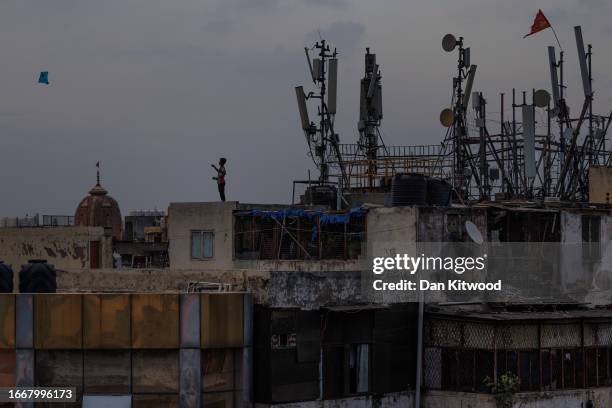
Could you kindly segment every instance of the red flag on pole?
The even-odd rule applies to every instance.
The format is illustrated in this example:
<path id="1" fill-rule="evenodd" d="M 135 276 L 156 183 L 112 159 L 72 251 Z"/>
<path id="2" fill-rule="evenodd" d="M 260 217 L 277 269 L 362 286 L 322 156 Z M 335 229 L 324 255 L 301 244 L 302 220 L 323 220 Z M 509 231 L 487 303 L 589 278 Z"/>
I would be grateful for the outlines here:
<path id="1" fill-rule="evenodd" d="M 524 36 L 524 38 L 531 35 L 543 30 L 552 26 L 540 8 L 535 18 L 534 22 L 531 28 L 531 32 L 528 34 Z"/>

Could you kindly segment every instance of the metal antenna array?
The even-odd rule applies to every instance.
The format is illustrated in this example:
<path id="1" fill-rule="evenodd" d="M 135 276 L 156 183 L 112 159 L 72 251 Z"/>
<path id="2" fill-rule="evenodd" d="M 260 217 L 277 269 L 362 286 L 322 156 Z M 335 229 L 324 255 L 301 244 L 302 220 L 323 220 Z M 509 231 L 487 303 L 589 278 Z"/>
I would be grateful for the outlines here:
<path id="1" fill-rule="evenodd" d="M 612 165 L 612 151 L 606 150 L 606 135 L 612 119 L 612 112 L 607 116 L 594 114 L 592 45 L 585 47 L 580 26 L 574 28 L 584 97 L 578 116 L 571 116 L 564 81 L 564 52 L 560 52 L 558 62 L 555 47 L 547 47 L 551 88 L 518 92 L 512 88 L 511 117 L 505 111 L 505 93 L 500 93 L 499 131 L 492 131 L 487 113 L 489 103 L 481 92 L 472 92 L 477 66 L 471 63 L 471 49 L 465 47 L 463 38 L 448 34 L 442 39 L 442 49 L 447 52 L 457 52 L 456 74 L 452 78 L 452 103 L 440 113 L 440 123 L 448 129 L 441 145 L 386 146 L 382 139 L 382 97 L 381 74 L 375 55 L 366 48 L 364 77 L 360 80 L 359 142 L 351 144 L 341 144 L 333 128 L 336 109 L 337 71 L 337 52 L 331 50 L 323 39 L 305 51 L 312 79 L 319 90 L 305 94 L 301 86 L 296 91 L 302 126 L 313 158 L 320 172 L 318 184 L 334 184 L 329 178 L 338 178 L 339 199 L 346 203 L 351 195 L 386 193 L 391 191 L 391 180 L 397 173 L 417 173 L 451 182 L 456 199 L 461 201 L 501 199 L 554 199 L 574 201 L 588 201 L 588 181 L 589 167 L 597 165 Z M 309 99 L 318 99 L 318 123 L 310 122 L 306 104 Z"/>
<path id="2" fill-rule="evenodd" d="M 371 188 L 375 186 L 375 178 L 374 176 L 377 172 L 377 162 L 379 145 L 384 145 L 381 140 L 379 144 L 379 127 L 383 118 L 382 105 L 382 87 L 380 82 L 381 76 L 379 66 L 376 62 L 376 54 L 371 54 L 369 48 L 366 48 L 365 61 L 365 77 L 361 80 L 360 93 L 360 107 L 358 127 L 360 137 L 359 146 L 365 155 L 368 162 L 367 179 L 367 185 Z"/>
<path id="3" fill-rule="evenodd" d="M 480 154 L 480 173 L 477 169 L 477 165 L 472 153 L 467 123 L 467 112 L 477 67 L 476 65 L 471 65 L 470 56 L 470 48 L 464 48 L 463 37 L 456 38 L 453 34 L 446 34 L 442 40 L 442 49 L 447 52 L 458 51 L 457 76 L 453 78 L 453 98 L 454 104 L 452 110 L 448 108 L 442 111 L 440 119 L 443 125 L 452 128 L 444 144 L 452 146 L 453 158 L 452 181 L 456 192 L 463 198 L 467 199 L 472 179 L 474 179 L 481 197 L 486 198 L 489 192 L 485 189 L 488 177 L 486 175 L 487 163 Z M 480 115 L 484 115 L 484 99 L 478 95 L 477 108 Z M 482 130 L 479 142 L 481 150 L 484 144 L 480 140 L 483 140 Z M 484 121 L 484 117 L 478 117 L 480 123 Z M 481 181 L 481 174 L 484 176 Z"/>
<path id="4" fill-rule="evenodd" d="M 552 97 L 547 90 L 532 90 L 529 102 L 528 92 L 522 92 L 522 99 L 517 98 L 516 89 L 512 90 L 512 119 L 507 121 L 504 115 L 504 94 L 500 95 L 501 105 L 499 134 L 491 134 L 487 128 L 486 106 L 487 102 L 481 93 L 474 92 L 472 98 L 473 126 L 478 132 L 478 136 L 470 136 L 471 122 L 468 118 L 468 105 L 475 72 L 475 65 L 470 65 L 469 49 L 463 48 L 463 39 L 449 34 L 443 38 L 442 47 L 448 52 L 458 49 L 458 74 L 453 80 L 453 108 L 443 110 L 440 116 L 442 125 L 450 128 L 443 145 L 452 147 L 452 169 L 442 169 L 443 173 L 449 174 L 457 194 L 464 199 L 490 200 L 494 192 L 504 198 L 537 198 L 556 197 L 560 199 L 582 201 L 588 199 L 588 168 L 592 165 L 610 163 L 610 153 L 605 150 L 605 138 L 611 117 L 593 115 L 592 68 L 591 64 L 592 48 L 590 44 L 585 51 L 580 27 L 575 27 L 576 40 L 584 93 L 584 102 L 579 116 L 572 118 L 564 97 L 563 66 L 563 51 L 557 64 L 554 46 L 548 48 Z M 579 137 L 584 123 L 589 125 L 587 135 Z M 552 123 L 555 119 L 558 123 L 558 137 L 554 134 Z M 520 113 L 520 122 L 517 116 L 517 109 Z"/>
<path id="5" fill-rule="evenodd" d="M 348 181 L 338 146 L 339 136 L 334 130 L 334 118 L 336 113 L 337 97 L 337 73 L 338 67 L 337 50 L 332 51 L 326 41 L 322 39 L 314 45 L 313 49 L 305 48 L 308 65 L 313 82 L 318 88 L 317 92 L 311 92 L 305 94 L 303 87 L 299 86 L 295 88 L 302 127 L 310 149 L 310 153 L 319 171 L 319 184 L 330 184 L 330 165 L 336 165 L 341 174 L 338 184 Z M 317 114 L 319 119 L 317 124 L 310 122 L 307 106 L 307 101 L 311 99 L 319 99 Z M 312 53 L 314 58 L 310 57 Z"/>

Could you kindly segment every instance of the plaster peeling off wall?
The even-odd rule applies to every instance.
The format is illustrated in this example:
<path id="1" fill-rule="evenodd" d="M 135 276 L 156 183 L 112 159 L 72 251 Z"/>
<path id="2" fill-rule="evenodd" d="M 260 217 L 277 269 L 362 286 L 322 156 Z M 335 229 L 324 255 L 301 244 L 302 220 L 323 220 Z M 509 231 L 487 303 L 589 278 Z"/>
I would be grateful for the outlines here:
<path id="1" fill-rule="evenodd" d="M 564 249 L 561 253 L 560 270 L 560 278 L 563 289 L 567 290 L 579 283 L 584 283 L 584 276 L 580 261 L 582 254 L 582 250 L 579 244 L 582 242 L 581 214 L 575 213 L 561 212 L 561 241 Z"/>
<path id="2" fill-rule="evenodd" d="M 55 227 L 51 228 L 0 228 L 0 260 L 12 266 L 16 273 L 21 266 L 31 259 L 44 259 L 53 264 L 58 268 L 89 268 L 89 248 L 91 240 L 100 242 L 100 267 L 111 266 L 112 243 L 110 237 L 106 237 L 103 228 L 93 227 Z"/>

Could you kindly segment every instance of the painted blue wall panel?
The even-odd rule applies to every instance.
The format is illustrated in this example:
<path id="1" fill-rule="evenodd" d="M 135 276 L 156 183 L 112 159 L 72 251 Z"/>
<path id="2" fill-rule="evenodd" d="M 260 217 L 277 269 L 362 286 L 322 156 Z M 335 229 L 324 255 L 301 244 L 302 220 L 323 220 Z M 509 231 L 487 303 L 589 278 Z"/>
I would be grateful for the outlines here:
<path id="1" fill-rule="evenodd" d="M 197 294 L 180 295 L 180 346 L 183 348 L 200 348 L 200 296 Z"/>
<path id="2" fill-rule="evenodd" d="M 33 295 L 29 294 L 18 294 L 16 297 L 16 348 L 33 348 Z"/>
<path id="3" fill-rule="evenodd" d="M 180 349 L 180 407 L 183 408 L 200 407 L 201 383 L 201 349 Z"/>

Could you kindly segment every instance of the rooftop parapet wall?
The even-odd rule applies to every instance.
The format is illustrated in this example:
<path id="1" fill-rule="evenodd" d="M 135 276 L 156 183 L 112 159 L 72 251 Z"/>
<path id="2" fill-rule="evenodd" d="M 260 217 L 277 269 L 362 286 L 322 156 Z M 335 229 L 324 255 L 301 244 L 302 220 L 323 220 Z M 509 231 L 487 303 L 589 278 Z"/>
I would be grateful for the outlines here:
<path id="1" fill-rule="evenodd" d="M 272 272 L 268 271 L 238 269 L 234 270 L 206 270 L 140 269 L 113 269 L 85 270 L 57 270 L 58 292 L 106 292 L 185 293 L 189 282 L 201 282 L 229 284 L 232 290 L 252 292 L 254 303 L 277 307 L 296 307 L 310 309 L 333 305 L 362 303 L 360 272 L 356 271 L 318 272 L 280 270 Z"/>
<path id="2" fill-rule="evenodd" d="M 58 227 L 46 228 L 0 228 L 0 260 L 12 266 L 16 273 L 29 259 L 45 259 L 58 268 L 80 268 L 84 269 L 90 267 L 90 242 L 99 242 L 99 259 L 101 267 L 112 267 L 112 244 L 111 237 L 106 235 L 103 227 Z"/>

